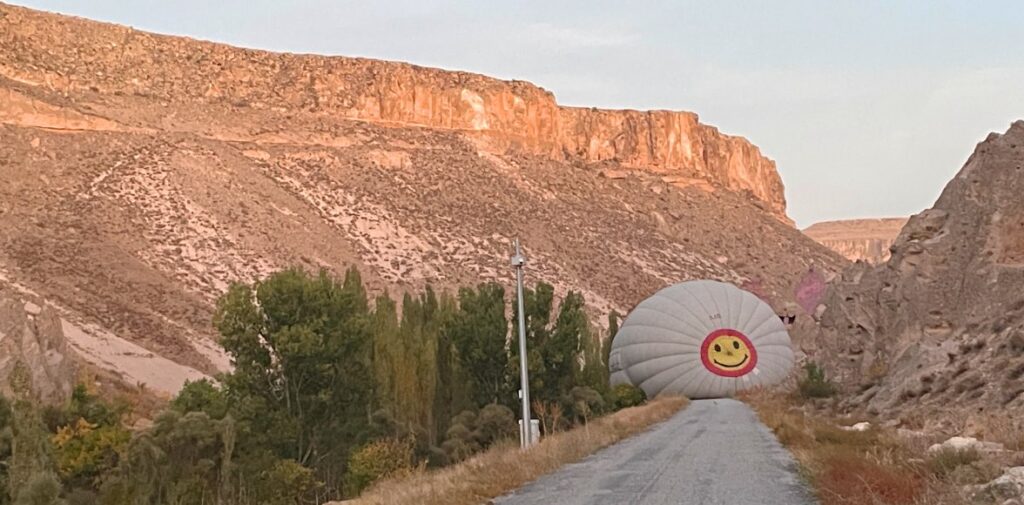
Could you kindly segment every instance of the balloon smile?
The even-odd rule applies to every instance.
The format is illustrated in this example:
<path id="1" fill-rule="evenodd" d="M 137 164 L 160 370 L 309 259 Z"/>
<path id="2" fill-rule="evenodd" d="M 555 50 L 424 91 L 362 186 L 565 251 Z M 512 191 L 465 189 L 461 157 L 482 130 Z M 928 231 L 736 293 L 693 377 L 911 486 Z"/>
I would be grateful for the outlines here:
<path id="1" fill-rule="evenodd" d="M 701 346 L 701 360 L 708 371 L 716 375 L 735 378 L 745 375 L 753 370 L 757 363 L 757 351 L 748 337 L 738 330 L 726 328 L 722 328 L 714 331 L 707 335 Z"/>
<path id="2" fill-rule="evenodd" d="M 739 363 L 732 365 L 728 365 L 720 362 L 716 360 L 711 360 L 717 365 L 726 368 L 738 368 L 748 361 L 749 356 L 745 356 Z"/>

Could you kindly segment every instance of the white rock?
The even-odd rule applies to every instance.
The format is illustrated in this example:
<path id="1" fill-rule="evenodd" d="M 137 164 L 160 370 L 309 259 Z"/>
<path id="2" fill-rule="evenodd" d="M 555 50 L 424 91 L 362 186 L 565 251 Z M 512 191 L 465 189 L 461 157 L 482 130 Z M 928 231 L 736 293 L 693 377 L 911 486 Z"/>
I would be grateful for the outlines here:
<path id="1" fill-rule="evenodd" d="M 848 431 L 854 431 L 861 432 L 869 430 L 871 428 L 871 424 L 868 422 L 860 422 L 850 426 L 844 426 L 840 428 Z"/>
<path id="2" fill-rule="evenodd" d="M 983 452 L 1000 452 L 1004 450 L 1003 444 L 989 442 L 984 442 L 972 437 L 961 437 L 957 436 L 951 438 L 940 444 L 935 444 L 928 448 L 928 452 L 932 453 L 947 449 L 958 450 L 975 450 Z"/>
<path id="3" fill-rule="evenodd" d="M 37 316 L 41 313 L 42 309 L 40 306 L 32 302 L 26 302 L 24 305 L 25 312 L 33 316 Z"/>

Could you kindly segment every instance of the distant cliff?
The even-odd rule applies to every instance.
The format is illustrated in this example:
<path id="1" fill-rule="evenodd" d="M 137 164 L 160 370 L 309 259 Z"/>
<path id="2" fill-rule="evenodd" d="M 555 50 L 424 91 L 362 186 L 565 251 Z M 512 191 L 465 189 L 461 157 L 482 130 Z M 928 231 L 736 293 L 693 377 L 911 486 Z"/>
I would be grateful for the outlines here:
<path id="1" fill-rule="evenodd" d="M 890 249 L 906 222 L 907 218 L 886 218 L 884 219 L 867 219 L 832 221 L 816 223 L 803 231 L 809 237 L 853 261 L 862 260 L 872 264 L 884 263 L 890 257 Z"/>
<path id="2" fill-rule="evenodd" d="M 497 154 L 513 151 L 551 157 L 560 161 L 602 162 L 611 160 L 628 167 L 707 180 L 739 193 L 749 194 L 772 214 L 788 223 L 783 186 L 774 164 L 746 139 L 721 134 L 716 128 L 699 123 L 697 115 L 689 112 L 612 110 L 560 107 L 551 93 L 526 81 L 503 81 L 476 74 L 421 67 L 405 63 L 356 58 L 285 54 L 243 49 L 185 38 L 150 34 L 125 27 L 48 14 L 5 6 L 2 13 L 10 18 L 0 38 L 4 58 L 0 60 L 0 76 L 65 92 L 77 91 L 147 97 L 172 102 L 226 102 L 239 107 L 334 114 L 345 118 L 467 131 L 485 141 L 483 145 Z"/>

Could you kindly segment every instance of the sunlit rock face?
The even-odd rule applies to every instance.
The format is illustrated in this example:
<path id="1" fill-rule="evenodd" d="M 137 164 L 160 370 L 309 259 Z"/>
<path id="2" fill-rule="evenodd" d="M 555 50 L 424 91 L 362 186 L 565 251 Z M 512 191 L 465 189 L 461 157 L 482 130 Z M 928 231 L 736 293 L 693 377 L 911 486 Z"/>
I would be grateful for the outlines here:
<path id="1" fill-rule="evenodd" d="M 169 102 L 227 103 L 261 109 L 328 113 L 339 117 L 395 124 L 459 130 L 480 138 L 493 153 L 528 152 L 558 159 L 588 163 L 614 161 L 628 167 L 705 179 L 729 189 L 749 194 L 775 216 L 788 222 L 783 186 L 773 161 L 763 156 L 758 148 L 743 138 L 726 135 L 700 122 L 694 112 L 611 110 L 558 106 L 553 94 L 526 81 L 504 81 L 476 74 L 371 59 L 288 54 L 244 49 L 185 38 L 155 35 L 116 25 L 93 23 L 0 5 L 4 17 L 0 21 L 0 76 L 17 81 L 39 83 L 63 92 L 84 91 L 154 98 Z"/>

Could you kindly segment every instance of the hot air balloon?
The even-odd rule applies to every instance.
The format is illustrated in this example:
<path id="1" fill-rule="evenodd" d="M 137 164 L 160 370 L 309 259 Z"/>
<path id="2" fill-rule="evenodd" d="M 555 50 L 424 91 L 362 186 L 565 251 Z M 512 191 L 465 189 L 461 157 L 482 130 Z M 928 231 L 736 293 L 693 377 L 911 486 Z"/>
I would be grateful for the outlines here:
<path id="1" fill-rule="evenodd" d="M 753 294 L 723 282 L 701 280 L 680 283 L 661 290 L 643 301 L 629 314 L 615 336 L 609 358 L 612 385 L 629 384 L 642 388 L 649 398 L 662 393 L 680 394 L 692 398 L 711 398 L 726 397 L 747 388 L 777 383 L 786 377 L 794 361 L 790 338 L 783 323 L 772 308 Z"/>

